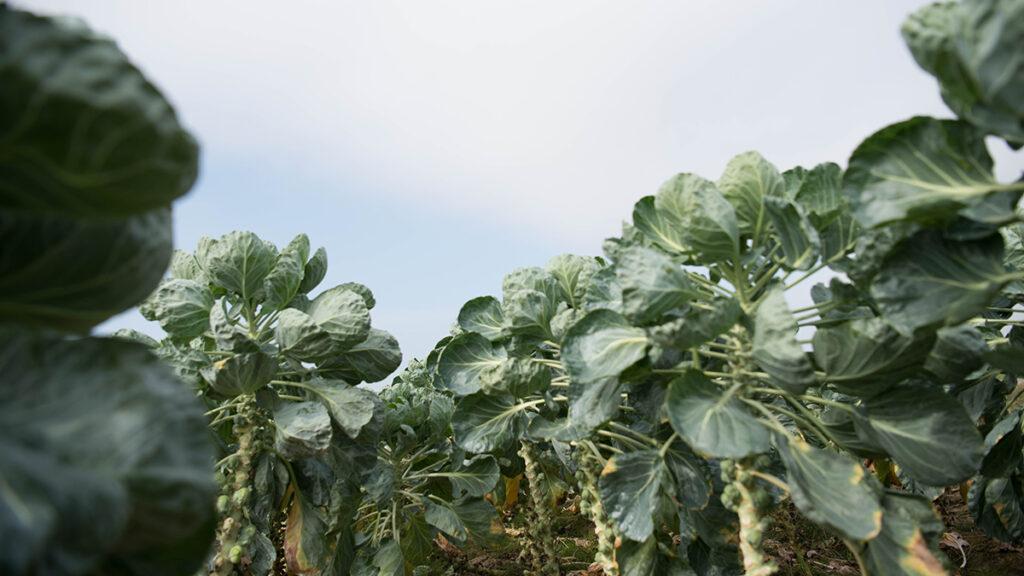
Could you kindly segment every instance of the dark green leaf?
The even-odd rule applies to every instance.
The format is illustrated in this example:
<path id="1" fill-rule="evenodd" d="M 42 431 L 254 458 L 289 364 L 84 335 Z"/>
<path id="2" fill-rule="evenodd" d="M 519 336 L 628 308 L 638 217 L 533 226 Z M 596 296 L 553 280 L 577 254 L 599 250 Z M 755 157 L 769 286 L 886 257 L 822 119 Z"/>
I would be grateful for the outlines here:
<path id="1" fill-rule="evenodd" d="M 583 310 L 590 311 L 598 309 L 606 309 L 618 312 L 622 312 L 622 289 L 618 281 L 614 267 L 609 266 L 601 269 L 594 273 L 585 292 L 583 303 Z"/>
<path id="2" fill-rule="evenodd" d="M 811 268 L 817 260 L 821 249 L 821 244 L 818 232 L 800 206 L 792 201 L 781 198 L 769 197 L 764 200 L 765 209 L 782 249 L 783 261 L 788 269 L 806 270 Z"/>
<path id="3" fill-rule="evenodd" d="M 487 338 L 475 332 L 467 332 L 454 337 L 445 347 L 438 361 L 438 374 L 440 384 L 457 395 L 468 395 L 477 392 L 482 386 L 480 379 L 483 372 L 498 366 L 508 357 L 504 348 L 493 346 Z"/>
<path id="4" fill-rule="evenodd" d="M 774 385 L 793 394 L 801 394 L 810 386 L 816 383 L 814 371 L 807 354 L 796 340 L 797 323 L 786 302 L 782 286 L 775 283 L 763 296 L 755 312 L 752 356 L 761 368 L 771 376 L 771 380 Z"/>
<path id="5" fill-rule="evenodd" d="M 273 267 L 277 257 L 276 248 L 261 239 L 251 232 L 241 231 L 233 231 L 221 237 L 210 247 L 205 264 L 207 272 L 214 283 L 239 296 L 247 302 L 258 302 L 264 298 L 264 281 Z"/>
<path id="6" fill-rule="evenodd" d="M 372 391 L 350 385 L 344 381 L 332 380 L 314 379 L 305 384 L 316 394 L 326 407 L 335 423 L 351 438 L 356 438 L 364 426 L 372 420 L 376 403 L 376 394 Z"/>
<path id="7" fill-rule="evenodd" d="M 1016 475 L 1009 478 L 989 478 L 982 476 L 976 478 L 969 491 L 968 506 L 978 527 L 991 537 L 1007 542 L 1018 544 L 1024 543 L 1024 483 L 1021 476 Z"/>
<path id="8" fill-rule="evenodd" d="M 370 327 L 369 307 L 364 296 L 345 285 L 340 285 L 323 292 L 311 301 L 306 313 L 320 327 L 327 332 L 338 350 L 346 350 L 367 339 Z"/>
<path id="9" fill-rule="evenodd" d="M 526 403 L 516 403 L 514 397 L 503 395 L 489 395 L 479 392 L 462 398 L 456 406 L 452 420 L 452 426 L 456 442 L 461 448 L 474 453 L 497 452 L 508 448 L 525 433 L 527 423 L 525 411 L 530 405 Z"/>
<path id="10" fill-rule="evenodd" d="M 816 362 L 826 373 L 828 382 L 834 385 L 842 392 L 864 397 L 878 392 L 898 382 L 918 369 L 924 361 L 932 344 L 932 340 L 912 337 L 898 331 L 882 318 L 853 319 L 835 327 L 819 328 L 813 336 L 813 346 Z"/>
<path id="11" fill-rule="evenodd" d="M 689 370 L 683 375 L 673 380 L 669 385 L 666 409 L 672 427 L 696 451 L 719 458 L 740 458 L 769 451 L 770 439 L 768 431 L 752 414 L 735 395 L 716 385 L 697 370 Z"/>
<path id="12" fill-rule="evenodd" d="M 967 325 L 960 325 L 943 328 L 938 331 L 935 344 L 924 364 L 924 368 L 944 383 L 955 383 L 966 377 L 984 364 L 983 354 L 988 351 L 988 347 L 981 333 L 974 327 Z"/>
<path id="13" fill-rule="evenodd" d="M 985 456 L 981 466 L 981 473 L 989 477 L 1005 477 L 1011 475 L 1024 461 L 1024 433 L 1021 428 L 1022 412 L 1019 410 L 1010 414 L 995 424 L 986 436 L 984 442 Z"/>
<path id="14" fill-rule="evenodd" d="M 159 284 L 171 255 L 171 211 L 162 208 L 122 218 L 83 219 L 62 215 L 51 215 L 0 209 L 0 320 L 36 324 L 58 329 L 82 332 L 142 301 Z"/>
<path id="15" fill-rule="evenodd" d="M 776 443 L 787 472 L 786 479 L 793 502 L 806 517 L 816 523 L 837 531 L 845 537 L 858 542 L 870 540 L 880 533 L 882 517 L 878 489 L 873 482 L 873 478 L 858 462 L 832 451 L 815 448 L 798 438 L 785 438 L 776 434 Z"/>
<path id="16" fill-rule="evenodd" d="M 300 491 L 295 490 L 286 521 L 283 545 L 288 572 L 294 574 L 318 573 L 328 557 L 329 551 L 326 536 L 327 527 L 318 510 L 310 504 Z"/>
<path id="17" fill-rule="evenodd" d="M 648 329 L 650 339 L 659 345 L 685 350 L 712 341 L 737 323 L 742 315 L 742 309 L 737 299 L 717 297 L 710 302 L 711 310 L 701 307 L 688 307 L 676 318 L 664 324 Z"/>
<path id="18" fill-rule="evenodd" d="M 301 294 L 307 294 L 318 286 L 322 281 L 326 274 L 328 262 L 325 248 L 319 247 L 304 267 L 302 280 L 297 291 Z"/>
<path id="19" fill-rule="evenodd" d="M 471 497 L 482 497 L 493 490 L 500 476 L 498 465 L 493 456 L 487 455 L 478 455 L 456 469 L 448 471 L 443 471 L 432 474 L 433 477 L 441 477 L 448 478 L 452 485 L 453 493 L 460 496 L 465 495 Z"/>
<path id="20" fill-rule="evenodd" d="M 327 408 L 320 402 L 311 402 L 288 403 L 281 405 L 274 411 L 275 435 L 275 449 L 284 457 L 290 460 L 295 460 L 314 457 L 325 452 L 330 445 L 332 433 L 330 416 Z"/>
<path id="21" fill-rule="evenodd" d="M 181 126 L 172 107 L 109 38 L 68 19 L 41 17 L 8 8 L 0 11 L 0 83 L 4 88 L 0 106 L 0 207 L 21 211 L 73 214 L 88 216 L 126 216 L 165 207 L 190 189 L 198 173 L 198 146 L 189 133 Z M 76 247 L 88 246 L 114 262 L 119 260 L 86 242 Z"/>
<path id="22" fill-rule="evenodd" d="M 477 332 L 493 342 L 503 338 L 504 317 L 502 311 L 501 303 L 495 298 L 490 296 L 483 296 L 467 301 L 458 314 L 458 322 L 462 329 L 468 332 Z"/>
<path id="23" fill-rule="evenodd" d="M 600 268 L 595 258 L 565 254 L 553 258 L 546 264 L 546 269 L 555 280 L 560 291 L 560 299 L 568 304 L 571 308 L 578 309 L 582 308 L 583 303 L 591 278 Z"/>
<path id="24" fill-rule="evenodd" d="M 712 261 L 719 261 L 735 256 L 739 249 L 739 232 L 736 214 L 733 208 L 713 183 L 693 174 L 679 174 L 663 184 L 656 196 L 642 199 L 636 205 L 633 216 L 634 225 L 650 240 L 669 252 L 686 255 L 694 254 L 700 258 Z"/>
<path id="25" fill-rule="evenodd" d="M 397 339 L 388 332 L 371 327 L 367 338 L 346 351 L 338 353 L 318 364 L 321 374 L 343 379 L 350 383 L 357 384 L 361 382 L 372 383 L 382 381 L 401 365 L 402 355 Z"/>
<path id="26" fill-rule="evenodd" d="M 309 256 L 309 238 L 304 234 L 299 234 L 281 251 L 276 261 L 264 280 L 264 292 L 266 296 L 264 307 L 273 310 L 283 309 L 297 295 L 303 276 L 306 261 Z"/>
<path id="27" fill-rule="evenodd" d="M 662 494 L 666 489 L 671 490 L 671 479 L 664 461 L 657 450 L 643 450 L 617 455 L 610 459 L 601 474 L 599 485 L 601 500 L 607 513 L 624 537 L 637 541 L 644 541 L 654 532 L 654 517 L 662 505 Z"/>
<path id="28" fill-rule="evenodd" d="M 941 519 L 926 498 L 894 493 L 886 493 L 882 501 L 883 507 L 882 528 L 878 536 L 867 544 L 864 555 L 865 563 L 871 574 L 882 576 L 944 576 L 948 574 L 944 564 L 945 555 L 938 549 L 938 541 L 944 532 L 944 527 Z"/>
<path id="29" fill-rule="evenodd" d="M 203 377 L 219 394 L 229 397 L 233 397 L 243 394 L 250 394 L 266 385 L 275 376 L 277 369 L 277 364 L 274 358 L 263 352 L 253 352 L 234 355 L 215 362 L 211 365 L 203 367 L 200 371 Z"/>
<path id="30" fill-rule="evenodd" d="M 641 324 L 649 324 L 657 321 L 667 312 L 681 307 L 696 297 L 697 293 L 690 281 L 685 270 L 665 254 L 643 246 L 634 245 L 624 248 L 620 253 L 616 268 L 616 272 L 622 291 L 623 310 L 625 315 L 632 320 Z"/>
<path id="31" fill-rule="evenodd" d="M 146 319 L 159 322 L 162 328 L 171 336 L 185 340 L 190 340 L 206 331 L 210 323 L 210 311 L 214 304 L 213 296 L 208 287 L 194 280 L 171 279 L 162 282 L 155 292 L 139 306 L 139 311 Z"/>
<path id="32" fill-rule="evenodd" d="M 768 224 L 765 211 L 765 199 L 769 197 L 782 197 L 785 193 L 785 181 L 777 169 L 757 152 L 751 151 L 739 155 L 730 160 L 718 182 L 718 187 L 723 195 L 735 209 L 736 219 L 740 229 L 746 235 L 757 237 L 766 229 Z"/>
<path id="33" fill-rule="evenodd" d="M 641 328 L 634 327 L 622 316 L 609 310 L 596 310 L 589 313 L 569 330 L 563 343 L 562 360 L 572 380 L 582 383 L 589 383 L 616 377 L 645 356 L 648 341 L 645 331 Z"/>

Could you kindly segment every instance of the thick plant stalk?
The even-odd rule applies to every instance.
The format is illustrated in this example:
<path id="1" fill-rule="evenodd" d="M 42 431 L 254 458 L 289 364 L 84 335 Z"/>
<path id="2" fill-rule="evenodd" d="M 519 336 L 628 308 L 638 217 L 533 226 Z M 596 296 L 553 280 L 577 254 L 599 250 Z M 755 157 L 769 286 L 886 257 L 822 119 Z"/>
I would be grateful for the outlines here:
<path id="1" fill-rule="evenodd" d="M 605 576 L 619 576 L 620 572 L 616 559 L 615 546 L 618 536 L 603 507 L 597 487 L 598 475 L 601 465 L 594 456 L 581 451 L 576 476 L 581 491 L 580 511 L 592 521 L 595 526 L 594 530 L 597 540 L 597 551 L 595 555 L 595 561 L 601 568 Z"/>
<path id="2" fill-rule="evenodd" d="M 248 398 L 240 402 L 234 425 L 233 432 L 238 441 L 238 448 L 233 456 L 230 467 L 231 473 L 225 475 L 222 484 L 222 493 L 217 502 L 217 507 L 220 518 L 217 534 L 217 552 L 213 560 L 212 576 L 229 576 L 239 572 L 252 560 L 248 557 L 248 545 L 255 531 L 248 514 L 248 504 L 251 497 L 253 464 L 258 447 L 258 409 L 253 398 Z"/>
<path id="3" fill-rule="evenodd" d="M 746 459 L 742 461 L 722 461 L 722 478 L 728 483 L 722 495 L 723 504 L 737 513 L 740 525 L 739 536 L 739 544 L 743 560 L 745 575 L 750 576 L 770 576 L 778 571 L 778 565 L 774 561 L 768 558 L 763 549 L 763 536 L 769 524 L 768 518 L 763 513 L 769 498 L 764 488 L 756 484 L 750 470 L 755 464 L 753 459 Z"/>
<path id="4" fill-rule="evenodd" d="M 525 461 L 525 476 L 527 480 L 531 506 L 535 522 L 527 527 L 527 531 L 534 543 L 539 546 L 542 553 L 542 560 L 539 573 L 545 576 L 558 576 L 560 571 L 552 533 L 553 519 L 551 513 L 549 500 L 543 482 L 544 476 L 537 462 L 532 444 L 522 441 L 519 454 Z"/>

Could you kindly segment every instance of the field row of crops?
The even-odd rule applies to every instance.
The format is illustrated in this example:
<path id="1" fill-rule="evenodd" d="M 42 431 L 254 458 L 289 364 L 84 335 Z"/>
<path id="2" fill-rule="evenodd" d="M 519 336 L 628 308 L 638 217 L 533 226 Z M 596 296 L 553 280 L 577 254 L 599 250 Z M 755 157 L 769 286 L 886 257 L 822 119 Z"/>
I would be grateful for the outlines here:
<path id="1" fill-rule="evenodd" d="M 869 134 L 845 163 L 780 169 L 754 151 L 735 156 L 717 181 L 683 172 L 637 202 L 620 235 L 604 242 L 603 257 L 560 255 L 541 267 L 512 270 L 499 294 L 466 301 L 450 330 L 422 360 L 412 360 L 380 394 L 360 385 L 384 381 L 403 364 L 399 343 L 371 322 L 374 294 L 360 283 L 324 287 L 328 256 L 303 234 L 279 247 L 248 231 L 203 239 L 193 252 L 172 249 L 170 204 L 190 189 L 198 173 L 198 146 L 163 97 L 112 42 L 75 22 L 39 17 L 0 4 L 0 510 L 0 573 L 15 575 L 305 574 L 379 576 L 434 573 L 462 547 L 479 551 L 513 535 L 520 573 L 553 576 L 575 569 L 556 540 L 561 516 L 577 514 L 592 545 L 581 569 L 604 575 L 769 575 L 786 568 L 766 543 L 777 510 L 789 510 L 845 546 L 844 554 L 866 575 L 938 575 L 957 570 L 939 544 L 947 531 L 932 502 L 957 487 L 978 530 L 1012 548 L 1024 544 L 1024 319 L 1024 222 L 1019 207 L 1024 181 L 998 182 L 986 144 L 1024 146 L 1024 0 L 969 0 L 929 5 L 907 18 L 902 35 L 917 62 L 933 76 L 955 119 L 914 117 Z M 108 338 L 88 335 L 98 323 L 133 306 L 167 334 L 161 341 L 128 329 Z M 828 268 L 832 279 L 809 288 L 812 304 L 793 309 L 786 293 L 804 290 Z M 799 569 L 814 573 L 799 548 Z"/>

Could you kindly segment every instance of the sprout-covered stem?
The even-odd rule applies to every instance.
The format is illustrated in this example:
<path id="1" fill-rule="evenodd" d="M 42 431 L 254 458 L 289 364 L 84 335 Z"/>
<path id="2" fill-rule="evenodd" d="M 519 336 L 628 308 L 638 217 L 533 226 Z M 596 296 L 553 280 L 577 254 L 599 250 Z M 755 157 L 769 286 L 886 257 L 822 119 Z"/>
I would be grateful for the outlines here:
<path id="1" fill-rule="evenodd" d="M 259 422 L 257 408 L 254 397 L 249 396 L 238 402 L 238 415 L 234 422 L 233 432 L 238 442 L 238 448 L 230 461 L 231 465 L 222 478 L 222 493 L 218 500 L 217 507 L 220 520 L 217 532 L 217 551 L 213 560 L 211 574 L 215 576 L 227 576 L 240 572 L 251 561 L 248 557 L 248 546 L 255 529 L 249 518 L 248 506 L 252 491 L 251 484 L 253 465 L 258 447 Z"/>
<path id="2" fill-rule="evenodd" d="M 545 576 L 558 576 L 560 572 L 557 555 L 555 551 L 553 534 L 551 530 L 553 523 L 549 502 L 544 484 L 544 474 L 537 461 L 533 446 L 528 442 L 523 441 L 519 453 L 525 464 L 525 470 L 524 474 L 527 481 L 530 498 L 530 503 L 535 521 L 527 529 L 535 546 L 539 546 L 543 558 L 540 559 L 539 573 Z"/>
<path id="3" fill-rule="evenodd" d="M 770 576 L 778 571 L 778 565 L 767 557 L 763 549 L 763 536 L 768 527 L 769 521 L 764 513 L 770 501 L 770 497 L 764 487 L 758 485 L 754 473 L 757 465 L 756 458 L 749 458 L 739 461 L 722 461 L 722 480 L 728 483 L 722 495 L 723 504 L 737 513 L 740 527 L 739 542 L 746 576 Z"/>
<path id="4" fill-rule="evenodd" d="M 618 536 L 614 527 L 606 514 L 599 496 L 597 481 L 601 464 L 595 455 L 580 450 L 576 475 L 580 490 L 580 511 L 593 522 L 595 534 L 597 538 L 597 551 L 595 555 L 595 562 L 599 564 L 605 576 L 619 576 L 620 573 L 615 554 L 615 546 Z"/>

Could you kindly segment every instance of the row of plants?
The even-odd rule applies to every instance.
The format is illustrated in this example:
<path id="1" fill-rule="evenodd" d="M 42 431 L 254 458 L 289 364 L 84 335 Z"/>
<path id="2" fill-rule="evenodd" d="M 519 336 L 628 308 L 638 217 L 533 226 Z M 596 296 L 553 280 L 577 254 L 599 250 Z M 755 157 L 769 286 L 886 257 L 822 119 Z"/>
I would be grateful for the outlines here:
<path id="1" fill-rule="evenodd" d="M 842 538 L 865 574 L 946 574 L 949 567 L 937 544 L 944 528 L 931 503 L 944 487 L 962 485 L 977 525 L 995 539 L 1024 543 L 1024 459 L 1019 379 L 1024 354 L 1019 312 L 1024 276 L 1021 215 L 1017 208 L 1024 182 L 997 182 L 985 138 L 996 138 L 1017 149 L 1024 143 L 1024 2 L 1007 0 L 934 3 L 911 15 L 902 31 L 917 62 L 934 76 L 956 120 L 917 117 L 885 127 L 859 144 L 844 169 L 833 163 L 781 171 L 754 151 L 733 158 L 717 182 L 684 172 L 636 204 L 622 235 L 605 242 L 605 259 L 561 255 L 543 268 L 518 269 L 505 277 L 501 299 L 487 296 L 467 301 L 449 338 L 440 343 L 427 363 L 432 389 L 448 391 L 456 398 L 452 421 L 455 445 L 473 454 L 491 454 L 500 462 L 524 461 L 530 511 L 528 552 L 531 574 L 558 574 L 544 475 L 531 466 L 543 453 L 560 462 L 598 533 L 598 560 L 606 574 L 773 574 L 778 568 L 763 549 L 771 508 L 786 500 L 807 519 Z M 813 303 L 793 309 L 788 295 L 826 268 L 833 278 L 810 288 Z"/>

